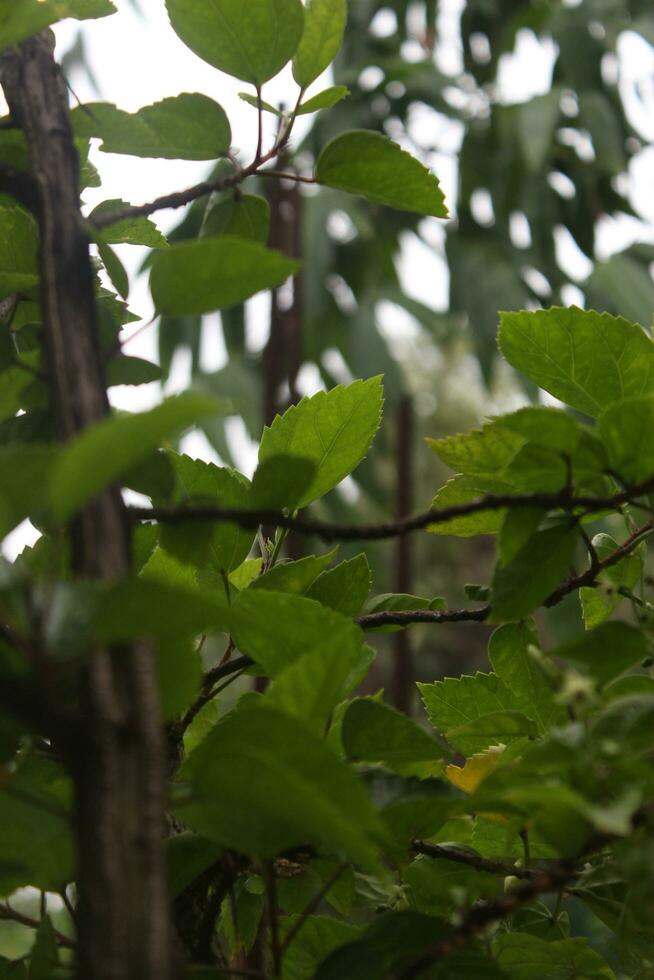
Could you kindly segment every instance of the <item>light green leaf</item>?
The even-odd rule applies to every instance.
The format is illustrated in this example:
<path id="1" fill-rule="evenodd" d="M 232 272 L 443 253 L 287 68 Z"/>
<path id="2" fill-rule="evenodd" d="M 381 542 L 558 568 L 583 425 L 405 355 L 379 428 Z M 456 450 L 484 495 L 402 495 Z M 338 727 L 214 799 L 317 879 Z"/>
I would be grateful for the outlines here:
<path id="1" fill-rule="evenodd" d="M 344 133 L 332 140 L 323 150 L 316 164 L 316 179 L 320 184 L 363 196 L 369 200 L 399 209 L 446 219 L 448 213 L 437 178 L 421 163 L 385 136 L 372 131 L 358 130 Z"/>
<path id="2" fill-rule="evenodd" d="M 463 675 L 458 679 L 450 678 L 430 684 L 419 682 L 418 687 L 428 715 L 433 725 L 451 742 L 454 747 L 466 755 L 471 755 L 485 749 L 496 741 L 493 732 L 484 732 L 483 725 L 479 731 L 475 731 L 473 724 L 486 715 L 504 714 L 508 712 L 524 712 L 525 702 L 510 691 L 496 674 L 478 673 L 473 676 Z M 499 741 L 509 744 L 519 733 L 503 733 Z M 473 726 L 468 732 L 467 726 Z"/>
<path id="3" fill-rule="evenodd" d="M 360 610 L 370 590 L 372 575 L 366 554 L 362 553 L 353 558 L 342 562 L 333 569 L 322 572 L 307 591 L 307 597 L 312 598 L 346 616 L 355 616 Z"/>
<path id="4" fill-rule="evenodd" d="M 627 482 L 636 483 L 652 478 L 654 471 L 654 395 L 649 397 L 633 398 L 611 406 L 600 416 L 599 430 L 602 441 L 606 449 L 611 468 Z"/>
<path id="5" fill-rule="evenodd" d="M 199 522 L 194 520 L 164 527 L 162 534 L 162 546 L 182 560 L 198 565 L 207 564 L 223 574 L 227 574 L 237 568 L 247 558 L 255 533 L 230 522 Z M 250 483 L 243 475 L 234 470 L 170 452 L 169 457 L 175 470 L 176 486 L 173 496 L 173 502 L 181 505 L 206 504 L 225 507 L 241 507 L 249 491 Z"/>
<path id="6" fill-rule="evenodd" d="M 107 383 L 109 387 L 119 385 L 137 385 L 150 383 L 161 380 L 162 376 L 161 368 L 156 364 L 140 358 L 118 355 L 111 360 L 107 366 Z"/>
<path id="7" fill-rule="evenodd" d="M 26 517 L 47 504 L 47 482 L 56 454 L 54 447 L 46 446 L 17 444 L 0 447 L 0 469 L 2 476 L 0 483 L 0 538 L 4 537 Z"/>
<path id="8" fill-rule="evenodd" d="M 80 136 L 101 138 L 102 142 L 100 149 L 108 153 L 128 154 L 140 157 L 195 160 L 213 160 L 226 154 L 231 144 L 231 130 L 227 116 L 220 105 L 205 95 L 198 93 L 183 93 L 130 113 L 120 109 L 111 103 L 90 103 L 73 109 L 72 117 L 75 131 Z"/>
<path id="9" fill-rule="evenodd" d="M 353 761 L 382 763 L 391 769 L 402 772 L 415 764 L 433 763 L 447 757 L 450 753 L 415 722 L 386 705 L 370 698 L 357 698 L 349 706 L 344 717 L 342 727 L 342 741 L 347 758 Z"/>
<path id="10" fill-rule="evenodd" d="M 310 398 L 303 398 L 299 404 L 292 406 L 281 416 L 277 416 L 270 427 L 265 427 L 259 451 L 260 464 L 273 456 L 281 454 L 292 455 L 309 460 L 316 465 L 316 472 L 312 482 L 295 504 L 298 509 L 322 496 L 334 487 L 360 463 L 368 450 L 380 423 L 383 395 L 380 376 L 363 381 L 357 381 L 347 386 L 339 386 L 328 392 L 320 392 Z"/>
<path id="11" fill-rule="evenodd" d="M 564 453 L 573 453 L 580 441 L 581 429 L 570 413 L 557 408 L 542 406 L 527 406 L 509 414 L 498 416 L 494 421 L 497 426 L 508 429 L 520 435 L 532 444 Z"/>
<path id="12" fill-rule="evenodd" d="M 262 99 L 260 101 L 257 96 L 247 92 L 240 92 L 239 95 L 240 99 L 257 110 L 260 108 L 264 111 L 272 114 L 280 118 L 284 117 L 284 112 Z"/>
<path id="13" fill-rule="evenodd" d="M 159 683 L 162 713 L 164 720 L 170 721 L 180 715 L 188 708 L 200 689 L 203 675 L 202 662 L 194 641 L 187 638 L 167 637 L 160 641 L 156 662 L 157 674 Z"/>
<path id="14" fill-rule="evenodd" d="M 316 463 L 308 459 L 282 453 L 273 455 L 260 462 L 253 476 L 250 503 L 253 508 L 276 510 L 290 509 L 296 510 L 300 501 L 313 482 L 316 472 Z"/>
<path id="15" fill-rule="evenodd" d="M 494 632 L 489 643 L 489 658 L 494 671 L 512 693 L 524 702 L 522 710 L 537 722 L 540 733 L 545 733 L 552 725 L 565 720 L 565 711 L 555 700 L 553 691 L 535 657 L 530 654 L 529 647 L 538 647 L 538 640 L 532 628 L 526 623 L 506 624 Z"/>
<path id="16" fill-rule="evenodd" d="M 493 944 L 497 965 L 513 980 L 600 980 L 615 980 L 615 974 L 599 955 L 588 946 L 588 940 L 581 938 L 574 938 L 550 942 L 525 933 L 503 933 Z"/>
<path id="17" fill-rule="evenodd" d="M 139 217 L 122 220 L 102 229 L 102 238 L 108 244 L 125 244 L 142 245 L 158 248 L 167 246 L 167 240 L 157 228 L 153 221 L 145 217 Z M 125 206 L 125 202 L 119 199 L 103 202 L 94 209 L 88 217 L 91 222 L 100 215 L 113 212 Z"/>
<path id="18" fill-rule="evenodd" d="M 300 87 L 304 90 L 331 64 L 341 46 L 347 18 L 347 0 L 308 0 L 305 12 L 304 29 L 301 40 L 293 59 L 293 76 Z"/>
<path id="19" fill-rule="evenodd" d="M 66 520 L 96 493 L 116 480 L 160 445 L 162 440 L 191 426 L 201 418 L 224 410 L 222 403 L 206 396 L 188 393 L 168 400 L 151 410 L 140 414 L 112 416 L 87 429 L 63 450 L 52 471 L 50 490 L 51 503 L 56 519 L 61 522 Z"/>
<path id="20" fill-rule="evenodd" d="M 628 669 L 646 658 L 648 654 L 648 643 L 645 634 L 640 630 L 623 622 L 608 622 L 600 625 L 595 629 L 586 632 L 553 650 L 551 655 L 559 660 L 569 661 L 589 674 L 602 686 Z"/>
<path id="21" fill-rule="evenodd" d="M 0 49 L 15 45 L 30 36 L 38 33 L 50 25 L 66 17 L 81 19 L 102 17 L 115 13 L 116 9 L 111 0 L 19 0 L 0 0 Z"/>
<path id="22" fill-rule="evenodd" d="M 324 90 L 309 99 L 298 108 L 297 115 L 309 114 L 326 108 L 330 108 L 350 95 L 350 90 L 345 86 L 341 85 L 337 85 Z"/>
<path id="23" fill-rule="evenodd" d="M 573 407 L 593 417 L 599 416 L 607 405 L 654 392 L 654 345 L 641 327 L 622 318 L 571 307 L 566 309 L 554 307 L 548 310 L 500 314 L 499 346 L 502 353 L 509 362 L 539 386 Z"/>
<path id="24" fill-rule="evenodd" d="M 495 534 L 501 529 L 505 513 L 504 509 L 493 511 L 482 511 L 465 516 L 450 519 L 446 521 L 428 525 L 427 530 L 432 533 L 462 537 L 471 537 L 484 534 Z M 436 494 L 432 502 L 432 508 L 445 508 L 471 502 L 481 497 L 485 491 L 481 489 L 477 478 L 463 475 L 458 475 L 446 483 Z"/>
<path id="25" fill-rule="evenodd" d="M 486 422 L 482 428 L 465 433 L 437 439 L 428 438 L 427 443 L 443 462 L 459 473 L 482 480 L 489 480 L 496 484 L 503 470 L 525 444 L 525 436 L 501 424 L 497 418 Z"/>
<path id="26" fill-rule="evenodd" d="M 318 557 L 311 555 L 295 561 L 285 561 L 279 562 L 264 574 L 258 577 L 252 584 L 251 588 L 298 594 L 307 594 L 312 584 L 324 571 L 334 558 L 337 549 Z"/>
<path id="27" fill-rule="evenodd" d="M 166 0 L 166 5 L 173 28 L 185 44 L 205 61 L 230 75 L 259 86 L 277 74 L 292 57 L 301 39 L 304 25 L 304 11 L 300 0 L 248 0 L 247 4 L 239 0 Z"/>
<path id="28" fill-rule="evenodd" d="M 222 236 L 182 243 L 154 254 L 150 279 L 150 286 L 156 309 L 160 314 L 178 316 L 205 313 L 230 307 L 242 302 L 262 290 L 279 286 L 299 269 L 299 263 L 263 246 L 259 243 L 231 236 Z"/>
<path id="29" fill-rule="evenodd" d="M 244 853 L 269 858 L 300 844 L 315 843 L 332 853 L 341 854 L 368 867 L 377 865 L 379 843 L 384 832 L 362 785 L 351 770 L 339 760 L 323 742 L 298 722 L 262 704 L 235 712 L 216 725 L 181 768 L 180 781 L 189 785 L 191 794 L 189 802 L 178 805 L 179 816 L 188 826 L 211 839 Z"/>
<path id="30" fill-rule="evenodd" d="M 243 194 L 237 197 L 233 196 L 218 201 L 208 207 L 201 231 L 202 237 L 223 235 L 224 234 L 260 242 L 264 244 L 268 241 L 270 220 L 270 207 L 266 199 L 257 195 Z"/>
<path id="31" fill-rule="evenodd" d="M 566 525 L 558 525 L 535 532 L 509 564 L 496 566 L 492 586 L 492 611 L 490 621 L 497 622 L 524 618 L 532 612 L 560 585 L 567 579 L 577 537 L 577 529 Z"/>
<path id="32" fill-rule="evenodd" d="M 38 246 L 38 236 L 36 222 L 27 212 L 17 206 L 2 204 L 0 208 L 0 300 L 16 292 L 28 291 L 37 285 L 39 279 L 37 250 Z"/>

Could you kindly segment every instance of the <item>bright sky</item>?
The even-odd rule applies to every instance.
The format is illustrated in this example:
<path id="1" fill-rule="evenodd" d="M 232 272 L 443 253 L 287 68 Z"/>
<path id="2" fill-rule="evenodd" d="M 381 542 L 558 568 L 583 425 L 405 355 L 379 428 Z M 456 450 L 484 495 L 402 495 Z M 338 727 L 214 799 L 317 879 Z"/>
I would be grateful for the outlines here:
<path id="1" fill-rule="evenodd" d="M 137 13 L 129 0 L 114 0 L 120 12 L 100 21 L 66 22 L 55 27 L 60 55 L 72 45 L 81 28 L 88 58 L 102 93 L 97 95 L 83 74 L 69 79 L 81 102 L 105 100 L 132 111 L 170 95 L 196 91 L 209 95 L 224 107 L 232 125 L 233 145 L 249 158 L 256 142 L 256 112 L 237 97 L 248 86 L 211 68 L 183 45 L 169 25 L 163 0 L 140 0 L 144 13 Z M 121 198 L 136 204 L 191 184 L 206 176 L 207 164 L 143 159 L 94 151 L 93 158 L 103 180 L 102 188 L 85 192 L 85 202 L 90 207 L 106 199 Z M 428 218 L 422 227 L 427 244 L 407 235 L 401 272 L 406 291 L 439 310 L 447 307 L 447 271 L 443 258 L 443 223 Z M 555 54 L 554 45 L 541 43 L 526 30 L 519 33 L 515 55 L 502 57 L 499 92 L 505 102 L 522 101 L 548 90 Z M 654 54 L 635 34 L 625 34 L 620 41 L 620 84 L 627 96 L 632 119 L 648 137 L 654 139 L 654 75 Z M 455 156 L 461 136 L 460 127 L 424 107 L 417 108 L 411 119 L 411 133 L 418 146 L 438 143 L 440 152 L 425 152 L 424 158 L 438 175 L 452 211 L 456 189 Z M 457 19 L 464 0 L 441 2 L 439 66 L 454 73 L 460 68 L 461 56 L 457 41 Z M 646 150 L 632 164 L 630 182 L 650 220 L 654 222 L 654 151 Z M 145 277 L 135 277 L 144 252 L 132 246 L 120 246 L 119 252 L 132 277 L 131 308 L 147 322 L 153 312 Z M 627 219 L 618 223 L 607 218 L 601 247 L 607 256 L 637 238 L 654 240 L 652 226 L 639 226 Z M 161 398 L 159 384 L 112 390 L 112 403 L 129 411 L 147 408 Z M 265 343 L 268 298 L 264 293 L 250 302 L 248 310 L 248 338 L 255 350 Z M 273 104 L 294 102 L 297 89 L 288 68 L 265 86 L 264 97 Z M 203 332 L 202 360 L 205 370 L 217 370 L 224 362 L 224 352 L 210 325 Z M 156 359 L 156 328 L 151 325 L 126 346 L 126 353 Z M 569 241 L 561 240 L 561 254 L 574 279 L 585 276 L 587 261 Z M 11 558 L 36 535 L 33 529 L 22 524 L 5 542 L 4 553 Z M 382 312 L 384 331 L 399 334 L 413 328 L 394 306 Z M 180 356 L 176 361 L 166 393 L 183 389 L 189 381 L 189 362 Z M 232 435 L 239 441 L 244 471 L 252 470 L 255 460 L 254 449 L 236 421 Z M 213 453 L 203 436 L 188 436 L 184 449 L 192 455 L 213 458 Z M 389 10 L 378 13 L 373 27 L 381 36 L 395 29 L 394 14 Z M 179 213 L 166 211 L 155 217 L 164 232 L 179 220 Z M 306 394 L 320 385 L 317 372 L 304 371 L 301 380 Z M 408 59 L 422 56 L 422 50 L 408 42 L 403 53 Z M 331 84 L 328 72 L 312 85 L 311 94 Z M 294 139 L 298 139 L 311 121 L 299 118 Z M 650 100 L 643 103 L 632 96 L 637 89 Z M 268 139 L 272 134 L 274 121 L 266 118 Z"/>

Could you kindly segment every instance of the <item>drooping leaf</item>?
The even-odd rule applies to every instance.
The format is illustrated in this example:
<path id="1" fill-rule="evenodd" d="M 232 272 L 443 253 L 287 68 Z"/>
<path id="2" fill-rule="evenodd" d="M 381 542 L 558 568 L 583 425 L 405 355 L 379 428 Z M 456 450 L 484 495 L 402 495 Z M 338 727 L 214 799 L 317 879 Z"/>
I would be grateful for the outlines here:
<path id="1" fill-rule="evenodd" d="M 114 481 L 158 447 L 163 439 L 190 426 L 201 418 L 222 411 L 224 407 L 214 399 L 200 395 L 189 393 L 169 399 L 148 412 L 110 417 L 87 429 L 62 451 L 52 471 L 50 493 L 52 508 L 57 520 L 64 521 L 96 493 Z"/>
<path id="2" fill-rule="evenodd" d="M 388 138 L 372 131 L 358 130 L 344 133 L 332 140 L 323 150 L 316 164 L 316 179 L 323 185 L 363 196 L 367 199 L 399 209 L 446 219 L 448 213 L 437 178 L 421 163 Z"/>
<path id="3" fill-rule="evenodd" d="M 654 396 L 650 396 L 622 401 L 608 407 L 602 414 L 599 421 L 599 432 L 607 453 L 611 469 L 628 483 L 637 483 L 651 478 L 654 471 L 654 437 L 653 433 L 654 411 Z"/>
<path id="4" fill-rule="evenodd" d="M 107 16 L 116 12 L 116 8 L 110 0 L 20 0 L 20 4 L 12 0 L 0 0 L 0 49 L 15 45 L 32 35 L 40 32 L 50 25 L 66 17 L 73 17 L 77 19 L 95 18 Z"/>
<path id="5" fill-rule="evenodd" d="M 264 243 L 268 240 L 270 220 L 270 207 L 266 199 L 257 195 L 243 194 L 238 197 L 226 198 L 215 203 L 207 210 L 201 232 L 202 236 L 210 236 L 227 235 Z"/>
<path id="6" fill-rule="evenodd" d="M 492 608 L 491 621 L 498 622 L 524 618 L 534 611 L 553 591 L 567 579 L 577 537 L 576 528 L 561 524 L 538 531 L 529 539 L 511 562 L 496 567 L 492 585 Z"/>
<path id="7" fill-rule="evenodd" d="M 155 253 L 152 262 L 150 286 L 156 309 L 161 315 L 178 316 L 205 313 L 230 307 L 242 302 L 262 290 L 277 287 L 298 270 L 298 263 L 256 242 L 226 235 L 216 238 L 206 238 L 196 241 L 179 244 Z"/>
<path id="8" fill-rule="evenodd" d="M 342 730 L 342 740 L 347 758 L 354 761 L 384 763 L 387 767 L 404 772 L 407 766 L 418 763 L 432 763 L 448 756 L 448 751 L 414 722 L 390 707 L 370 698 L 359 698 L 352 701 L 344 716 Z"/>
<path id="9" fill-rule="evenodd" d="M 304 24 L 304 12 L 300 0 L 248 0 L 247 5 L 238 0 L 165 0 L 172 26 L 183 42 L 201 58 L 226 73 L 259 86 L 277 74 L 292 57 L 299 44 Z"/>
<path id="10" fill-rule="evenodd" d="M 296 81 L 302 89 L 306 89 L 329 65 L 334 59 L 341 45 L 347 17 L 347 0 L 309 0 L 305 10 L 304 29 L 300 42 L 293 59 L 293 74 Z"/>
<path id="11" fill-rule="evenodd" d="M 654 389 L 654 346 L 641 327 L 622 318 L 571 307 L 566 309 L 555 307 L 534 312 L 502 313 L 500 317 L 499 345 L 502 353 L 510 363 L 538 385 L 569 405 L 596 418 L 609 404 L 652 393 Z"/>
<path id="12" fill-rule="evenodd" d="M 102 231 L 103 240 L 108 244 L 126 244 L 143 245 L 154 248 L 165 247 L 167 243 L 165 238 L 151 219 L 144 217 L 126 219 L 105 227 Z M 119 199 L 104 201 L 93 210 L 89 216 L 91 222 L 98 216 L 118 210 L 125 206 L 125 202 Z"/>
<path id="13" fill-rule="evenodd" d="M 380 422 L 383 394 L 380 376 L 363 381 L 357 381 L 347 386 L 339 386 L 328 392 L 321 392 L 292 406 L 281 416 L 277 416 L 270 427 L 264 430 L 259 452 L 259 464 L 278 454 L 292 455 L 309 460 L 316 466 L 315 478 L 294 505 L 299 508 L 322 496 L 335 486 L 360 463 L 369 448 Z"/>
<path id="14" fill-rule="evenodd" d="M 537 723 L 541 733 L 546 732 L 553 724 L 561 722 L 565 718 L 565 713 L 561 706 L 556 703 L 553 691 L 535 657 L 530 654 L 530 647 L 538 647 L 538 641 L 536 635 L 527 623 L 505 624 L 494 632 L 489 643 L 489 658 L 494 671 L 510 691 L 528 705 L 527 712 Z"/>
<path id="15" fill-rule="evenodd" d="M 76 134 L 102 139 L 101 149 L 109 153 L 128 154 L 141 157 L 198 160 L 213 160 L 224 155 L 230 149 L 231 131 L 227 116 L 220 105 L 205 95 L 198 93 L 182 93 L 130 113 L 120 109 L 111 103 L 92 103 L 77 107 L 72 114 Z"/>
<path id="16" fill-rule="evenodd" d="M 369 867 L 376 864 L 382 827 L 362 786 L 353 773 L 315 736 L 300 723 L 268 707 L 259 705 L 232 713 L 215 727 L 181 767 L 180 780 L 190 786 L 190 799 L 177 807 L 180 816 L 189 826 L 213 840 L 247 854 L 270 858 L 294 846 L 313 842 L 336 854 L 342 854 Z"/>

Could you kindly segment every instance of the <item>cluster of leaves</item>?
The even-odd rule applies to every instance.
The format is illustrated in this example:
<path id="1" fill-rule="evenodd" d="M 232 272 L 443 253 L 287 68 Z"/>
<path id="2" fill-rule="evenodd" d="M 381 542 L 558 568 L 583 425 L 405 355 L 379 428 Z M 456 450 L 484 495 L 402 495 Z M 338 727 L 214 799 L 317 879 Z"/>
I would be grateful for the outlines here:
<path id="1" fill-rule="evenodd" d="M 75 860 L 70 780 L 57 751 L 59 734 L 76 716 L 82 660 L 95 643 L 115 645 L 146 636 L 157 642 L 161 702 L 174 754 L 183 760 L 171 779 L 170 804 L 179 831 L 168 842 L 171 893 L 181 920 L 202 881 L 215 914 L 211 967 L 187 970 L 190 977 L 228 977 L 256 949 L 259 975 L 289 980 L 408 977 L 575 978 L 647 977 L 653 966 L 652 731 L 654 684 L 649 668 L 652 618 L 644 543 L 653 527 L 650 494 L 654 489 L 654 343 L 638 323 L 575 308 L 501 314 L 499 346 L 506 361 L 565 407 L 532 406 L 491 419 L 479 431 L 432 441 L 431 448 L 456 474 L 436 495 L 425 535 L 498 536 L 493 581 L 466 587 L 471 608 L 448 609 L 442 598 L 375 594 L 365 552 L 337 564 L 334 550 L 290 561 L 281 557 L 287 530 L 301 510 L 321 500 L 364 460 L 380 425 L 384 393 L 379 375 L 303 399 L 264 428 L 254 478 L 172 451 L 175 434 L 234 410 L 227 402 L 191 391 L 142 414 L 110 416 L 63 447 L 51 440 L 51 410 L 40 324 L 37 224 L 15 201 L 2 197 L 0 245 L 0 466 L 0 535 L 29 517 L 43 533 L 37 544 L 0 569 L 0 828 L 0 917 L 38 934 L 30 957 L 21 943 L 0 965 L 7 977 L 50 980 L 74 969 L 74 915 L 18 910 L 27 885 L 74 905 Z M 75 109 L 72 118 L 83 159 L 93 136 L 114 153 L 221 161 L 213 187 L 235 187 L 279 155 L 299 110 L 331 104 L 334 89 L 303 102 L 305 91 L 338 52 L 346 6 L 337 0 L 168 0 L 170 19 L 182 40 L 209 63 L 252 84 L 262 112 L 262 85 L 291 60 L 300 95 L 273 148 L 243 166 L 231 155 L 229 122 L 220 105 L 188 93 L 128 115 L 106 103 Z M 142 383 L 158 376 L 158 366 L 119 354 L 118 335 L 131 316 L 124 302 L 129 282 L 111 246 L 124 242 L 150 246 L 150 285 L 156 309 L 165 318 L 183 318 L 231 307 L 293 275 L 297 262 L 268 247 L 266 200 L 241 193 L 212 200 L 199 227 L 187 226 L 170 245 L 140 210 L 109 201 L 88 218 L 89 231 L 116 292 L 97 287 L 98 320 L 111 383 Z M 491 672 L 419 684 L 425 723 L 393 711 L 380 693 L 357 694 L 377 654 L 364 633 L 448 619 L 494 622 L 488 650 Z M 313 179 L 324 187 L 423 215 L 446 216 L 438 181 L 421 163 L 379 133 L 357 129 L 337 135 L 318 156 Z M 65 527 L 100 490 L 114 483 L 148 496 L 152 509 L 133 512 L 133 575 L 126 581 L 99 584 L 73 578 Z M 98 16 L 111 11 L 108 1 L 47 2 L 0 7 L 0 45 L 13 44 L 63 15 Z M 538 634 L 535 613 L 576 595 L 579 627 L 573 640 L 557 647 Z M 29 169 L 20 131 L 0 129 L 0 159 L 17 171 Z M 603 923 L 610 962 L 586 940 L 588 912 Z M 242 676 L 264 679 L 257 692 L 235 683 Z M 86 166 L 85 187 L 98 179 Z"/>

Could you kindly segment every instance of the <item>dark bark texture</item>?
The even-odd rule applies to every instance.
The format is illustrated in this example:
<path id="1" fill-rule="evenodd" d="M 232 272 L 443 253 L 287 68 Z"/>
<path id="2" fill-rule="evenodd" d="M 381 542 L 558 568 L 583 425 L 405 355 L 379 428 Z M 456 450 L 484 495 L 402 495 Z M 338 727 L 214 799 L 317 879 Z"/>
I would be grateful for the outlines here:
<path id="1" fill-rule="evenodd" d="M 95 649 L 88 655 L 82 681 L 83 718 L 74 756 L 68 758 L 76 788 L 79 859 L 79 975 L 86 980 L 163 980 L 173 977 L 163 848 L 164 778 L 164 751 L 153 650 L 144 642 L 119 650 Z M 51 36 L 46 32 L 1 55 L 2 84 L 12 115 L 27 137 L 35 192 L 35 207 L 40 229 L 40 286 L 44 336 L 52 404 L 60 438 L 65 442 L 104 417 L 109 409 L 96 320 L 93 273 L 79 199 L 79 164 L 69 120 L 67 89 L 54 58 Z M 125 577 L 130 571 L 130 537 L 126 511 L 118 488 L 107 489 L 83 510 L 70 529 L 75 574 L 81 577 L 106 581 Z"/>

